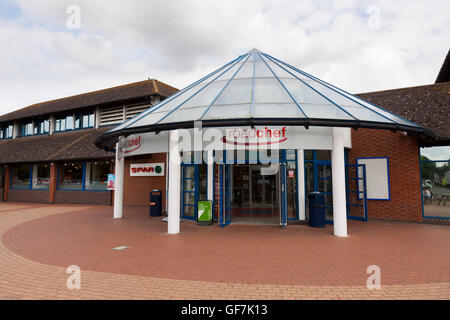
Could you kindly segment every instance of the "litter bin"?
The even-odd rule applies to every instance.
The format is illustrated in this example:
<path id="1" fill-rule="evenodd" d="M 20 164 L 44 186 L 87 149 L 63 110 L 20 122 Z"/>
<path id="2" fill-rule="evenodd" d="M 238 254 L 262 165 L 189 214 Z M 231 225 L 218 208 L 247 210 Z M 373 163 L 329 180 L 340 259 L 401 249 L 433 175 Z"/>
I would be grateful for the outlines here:
<path id="1" fill-rule="evenodd" d="M 162 191 L 160 190 L 152 190 L 150 193 L 150 216 L 153 217 L 157 217 L 162 216 Z"/>
<path id="2" fill-rule="evenodd" d="M 325 227 L 325 198 L 323 193 L 319 192 L 313 192 L 308 195 L 309 203 L 309 226 L 312 227 L 322 228 Z"/>

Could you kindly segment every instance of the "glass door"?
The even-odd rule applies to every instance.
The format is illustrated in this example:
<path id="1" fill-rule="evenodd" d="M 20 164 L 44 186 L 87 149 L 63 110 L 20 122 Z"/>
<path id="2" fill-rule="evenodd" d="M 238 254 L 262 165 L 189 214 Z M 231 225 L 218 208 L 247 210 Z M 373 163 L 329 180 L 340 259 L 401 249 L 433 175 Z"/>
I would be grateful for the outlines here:
<path id="1" fill-rule="evenodd" d="M 195 220 L 196 217 L 198 196 L 197 190 L 198 172 L 195 165 L 191 164 L 185 165 L 184 163 L 182 166 L 182 210 L 181 215 L 182 219 Z"/>
<path id="2" fill-rule="evenodd" d="M 323 192 L 325 199 L 325 219 L 327 223 L 333 223 L 333 205 L 332 178 L 331 165 L 331 161 L 316 161 L 317 182 L 317 186 L 316 191 Z"/>

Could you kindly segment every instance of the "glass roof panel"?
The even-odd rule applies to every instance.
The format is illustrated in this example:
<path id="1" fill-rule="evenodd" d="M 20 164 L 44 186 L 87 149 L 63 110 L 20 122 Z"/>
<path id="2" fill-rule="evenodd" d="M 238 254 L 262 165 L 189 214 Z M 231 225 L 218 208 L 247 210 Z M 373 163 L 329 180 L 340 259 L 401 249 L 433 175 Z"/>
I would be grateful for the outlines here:
<path id="1" fill-rule="evenodd" d="M 240 104 L 251 103 L 251 97 L 252 79 L 236 79 L 232 81 L 218 98 L 214 105 L 225 105 Z"/>
<path id="2" fill-rule="evenodd" d="M 255 78 L 255 92 L 254 99 L 255 103 L 295 103 L 280 83 L 276 78 Z"/>
<path id="3" fill-rule="evenodd" d="M 385 123 L 396 123 L 410 126 L 414 124 L 329 84 L 319 79 L 309 75 L 274 58 L 269 57 L 255 49 L 247 54 L 215 71 L 209 75 L 129 121 L 113 129 L 133 128 L 158 124 L 165 124 L 182 122 L 198 120 L 203 116 L 202 120 L 265 118 L 294 118 L 299 119 L 307 117 L 317 119 L 358 120 Z"/>
<path id="4" fill-rule="evenodd" d="M 204 116 L 203 120 L 209 120 L 232 119 L 241 119 L 250 118 L 251 112 L 251 104 L 239 104 L 235 105 L 228 105 L 212 106 L 208 113 Z"/>
<path id="5" fill-rule="evenodd" d="M 315 104 L 305 103 L 301 105 L 302 109 L 307 115 L 309 118 L 322 119 L 350 120 L 353 120 L 353 118 L 342 110 L 331 104 Z"/>
<path id="6" fill-rule="evenodd" d="M 169 115 L 165 118 L 160 121 L 159 124 L 176 122 L 193 121 L 198 120 L 206 109 L 207 107 L 208 106 L 204 106 L 200 107 L 195 107 L 187 108 L 183 109 L 181 108 L 174 112 Z"/>
<path id="7" fill-rule="evenodd" d="M 290 103 L 281 104 L 283 103 L 273 104 L 260 104 L 256 103 L 254 107 L 254 117 L 257 118 L 298 118 L 305 119 L 304 115 L 295 103 Z"/>

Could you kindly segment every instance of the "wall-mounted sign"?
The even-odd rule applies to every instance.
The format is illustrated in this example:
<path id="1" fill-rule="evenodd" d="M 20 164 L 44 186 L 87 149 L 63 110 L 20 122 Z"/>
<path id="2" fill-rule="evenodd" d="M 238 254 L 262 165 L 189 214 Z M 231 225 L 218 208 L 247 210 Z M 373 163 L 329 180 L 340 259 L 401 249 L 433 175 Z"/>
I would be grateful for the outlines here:
<path id="1" fill-rule="evenodd" d="M 165 174 L 164 165 L 166 164 L 162 163 L 145 163 L 143 164 L 131 164 L 130 167 L 130 176 L 164 176 Z"/>
<path id="2" fill-rule="evenodd" d="M 115 184 L 115 174 L 108 174 L 107 190 L 114 190 Z"/>
<path id="3" fill-rule="evenodd" d="M 309 129 L 299 126 L 256 126 L 253 128 L 244 126 L 229 128 L 225 127 L 217 128 L 203 128 L 196 136 L 193 129 L 180 129 L 179 132 L 180 141 L 179 145 L 180 151 L 221 150 L 229 150 L 233 149 L 240 150 L 280 149 L 331 150 L 333 146 L 333 128 L 329 127 L 310 127 Z M 142 154 L 164 153 L 169 151 L 169 131 L 164 131 L 157 134 L 152 132 L 148 133 L 134 134 L 120 140 L 119 145 L 119 157 L 129 157 Z M 351 129 L 347 128 L 341 128 L 345 133 L 345 146 L 351 148 Z M 195 137 L 198 137 L 198 142 Z"/>

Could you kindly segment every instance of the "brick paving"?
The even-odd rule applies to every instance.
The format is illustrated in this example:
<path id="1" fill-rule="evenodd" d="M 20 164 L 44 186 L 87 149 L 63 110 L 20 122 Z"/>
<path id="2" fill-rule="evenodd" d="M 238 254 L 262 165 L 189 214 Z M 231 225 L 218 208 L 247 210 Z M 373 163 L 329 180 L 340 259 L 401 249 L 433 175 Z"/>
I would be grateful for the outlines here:
<path id="1" fill-rule="evenodd" d="M 113 220 L 111 208 L 88 206 L 64 206 L 0 204 L 0 299 L 395 299 L 450 299 L 449 259 L 450 253 L 449 243 L 450 229 L 446 226 L 388 222 L 350 223 L 350 237 L 344 240 L 330 236 L 332 229 L 310 229 L 305 226 L 289 226 L 287 231 L 265 226 L 232 226 L 222 229 L 215 227 L 198 227 L 188 222 L 183 222 L 181 235 L 170 236 L 165 233 L 166 224 L 147 217 L 147 210 L 127 209 L 124 220 Z M 379 264 L 382 272 L 382 290 L 368 290 L 365 286 L 365 268 L 370 264 Z M 66 288 L 66 266 L 78 264 L 82 268 L 81 289 L 71 291 Z M 130 249 L 118 252 L 110 249 L 118 245 L 128 245 Z M 270 264 L 270 260 L 279 260 Z"/>

